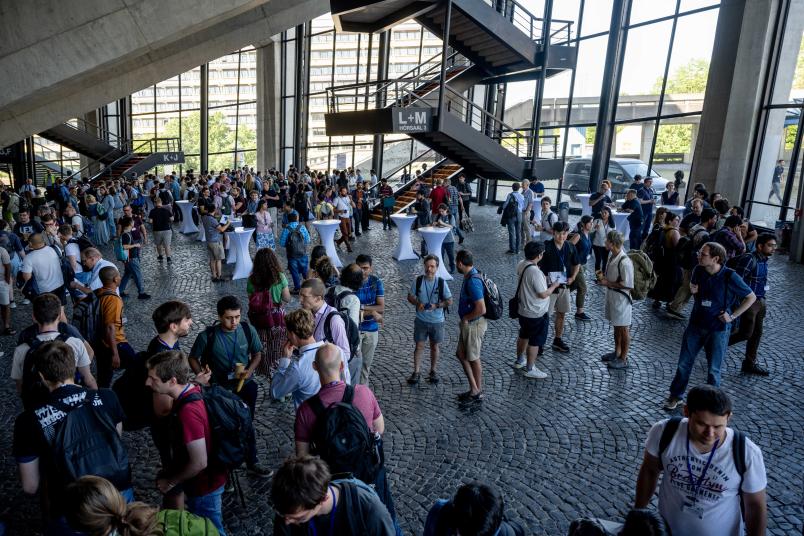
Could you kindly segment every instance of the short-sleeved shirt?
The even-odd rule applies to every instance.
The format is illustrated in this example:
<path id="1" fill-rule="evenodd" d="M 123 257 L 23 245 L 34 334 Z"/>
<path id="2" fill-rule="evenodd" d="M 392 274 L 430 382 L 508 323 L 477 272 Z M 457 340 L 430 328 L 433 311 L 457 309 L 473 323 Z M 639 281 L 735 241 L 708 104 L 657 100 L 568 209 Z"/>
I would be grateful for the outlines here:
<path id="1" fill-rule="evenodd" d="M 280 365 L 274 373 L 271 382 L 271 395 L 275 400 L 291 394 L 294 402 L 294 407 L 298 408 L 303 402 L 318 392 L 321 386 L 319 376 L 313 365 L 317 351 L 324 343 L 319 341 L 308 345 L 301 346 L 298 350 L 300 358 L 291 360 L 285 365 Z M 348 361 L 346 367 L 348 368 Z"/>
<path id="2" fill-rule="evenodd" d="M 384 289 L 382 281 L 378 276 L 370 275 L 363 283 L 356 293 L 362 305 L 366 305 L 373 306 L 377 304 L 377 298 L 384 297 Z M 370 312 L 365 312 L 364 318 L 359 327 L 360 331 L 375 332 L 379 330 L 379 325 Z"/>
<path id="3" fill-rule="evenodd" d="M 472 268 L 464 277 L 459 298 L 459 306 L 458 311 L 460 318 L 463 318 L 472 312 L 475 306 L 475 302 L 484 299 L 484 289 L 482 281 L 478 276 L 479 272 L 476 268 Z"/>
<path id="4" fill-rule="evenodd" d="M 655 200 L 655 190 L 651 187 L 643 186 L 637 193 L 637 198 L 644 201 Z M 648 215 L 652 214 L 654 203 L 646 203 L 644 204 L 640 203 L 641 208 L 644 215 Z"/>
<path id="5" fill-rule="evenodd" d="M 46 246 L 39 249 L 30 251 L 23 260 L 21 272 L 31 274 L 35 277 L 38 289 L 40 293 L 50 292 L 64 285 L 64 281 L 61 269 L 59 254 L 51 247 Z"/>
<path id="6" fill-rule="evenodd" d="M 23 223 L 19 222 L 14 225 L 13 232 L 19 237 L 23 244 L 27 246 L 29 237 L 33 234 L 44 233 L 44 229 L 42 225 L 35 221 L 31 220 L 27 223 Z"/>
<path id="7" fill-rule="evenodd" d="M 432 190 L 429 197 L 431 201 L 431 205 L 433 212 L 437 211 L 439 205 L 447 200 L 447 190 L 442 187 L 437 187 Z"/>
<path id="8" fill-rule="evenodd" d="M 533 182 L 529 185 L 529 189 L 533 191 L 533 192 L 537 194 L 541 194 L 545 192 L 545 187 L 543 183 L 539 182 Z"/>
<path id="9" fill-rule="evenodd" d="M 521 284 L 518 295 L 519 299 L 518 315 L 528 318 L 539 318 L 548 312 L 550 298 L 540 298 L 538 294 L 546 291 L 548 287 L 544 273 L 539 269 L 538 265 L 534 264 L 527 260 L 522 260 L 517 267 L 517 275 L 521 280 Z"/>
<path id="10" fill-rule="evenodd" d="M 152 221 L 152 230 L 155 232 L 171 230 L 171 225 L 172 211 L 169 209 L 163 206 L 152 209 L 149 213 L 149 217 Z"/>
<path id="11" fill-rule="evenodd" d="M 99 328 L 103 330 L 103 340 L 105 345 L 105 330 L 107 326 L 114 324 L 116 328 L 116 343 L 127 342 L 122 320 L 123 316 L 123 302 L 121 298 L 115 294 L 103 295 L 112 291 L 101 288 L 94 291 L 100 302 L 100 312 L 102 324 Z"/>
<path id="12" fill-rule="evenodd" d="M 242 325 L 238 325 L 234 332 L 225 332 L 220 326 L 216 326 L 212 332 L 212 341 L 207 341 L 207 330 L 202 331 L 197 337 L 190 351 L 190 356 L 199 360 L 202 365 L 209 365 L 214 383 L 229 386 L 236 382 L 233 375 L 237 363 L 248 365 L 251 355 L 262 351 L 263 347 L 255 328 L 251 325 L 246 324 L 251 333 L 251 343 L 250 346 Z M 209 363 L 204 361 L 206 346 L 211 343 L 213 345 Z"/>
<path id="13" fill-rule="evenodd" d="M 634 271 L 633 264 L 623 248 L 617 255 L 610 258 L 607 263 L 605 277 L 610 282 L 620 282 L 626 289 L 634 289 Z M 615 292 L 626 292 L 621 289 Z M 608 289 L 614 292 L 616 289 Z"/>
<path id="14" fill-rule="evenodd" d="M 0 282 L 5 282 L 5 265 L 10 265 L 11 261 L 9 254 L 4 248 L 0 247 Z"/>
<path id="15" fill-rule="evenodd" d="M 673 534 L 684 534 L 706 536 L 718 536 L 728 534 L 743 534 L 740 498 L 738 491 L 739 475 L 734 464 L 733 444 L 734 432 L 731 428 L 726 428 L 726 436 L 723 444 L 718 446 L 703 479 L 701 489 L 698 493 L 696 506 L 704 511 L 703 520 L 688 508 L 682 507 L 691 495 L 689 469 L 697 482 L 709 458 L 709 453 L 700 453 L 688 440 L 687 418 L 683 418 L 679 425 L 678 430 L 661 457 L 664 473 L 659 491 L 659 512 L 668 523 Z M 766 488 L 767 482 L 762 452 L 750 439 L 746 439 L 746 470 L 743 475 L 741 488 L 744 493 L 756 493 Z M 663 420 L 653 425 L 648 434 L 645 447 L 650 456 L 659 457 L 660 439 L 668 420 Z"/>
<path id="16" fill-rule="evenodd" d="M 124 232 L 121 237 L 121 242 L 123 246 L 137 244 L 141 244 L 141 239 L 139 240 L 135 239 L 132 232 Z M 129 259 L 140 259 L 140 248 L 135 248 L 127 249 Z"/>
<path id="17" fill-rule="evenodd" d="M 221 225 L 214 216 L 208 214 L 203 216 L 202 222 L 204 227 L 205 234 L 205 238 L 208 243 L 217 243 L 222 242 L 223 237 L 221 232 L 218 229 Z"/>
<path id="18" fill-rule="evenodd" d="M 67 257 L 72 257 L 75 259 L 74 272 L 77 273 L 81 273 L 84 271 L 81 262 L 81 256 L 80 247 L 77 242 L 68 242 L 64 247 L 64 252 Z"/>
<path id="19" fill-rule="evenodd" d="M 568 277 L 579 263 L 576 249 L 572 244 L 565 240 L 560 250 L 557 247 L 554 239 L 545 241 L 545 251 L 541 260 L 538 264 L 545 276 L 553 272 L 562 272 Z"/>
<path id="20" fill-rule="evenodd" d="M 354 385 L 355 390 L 352 404 L 361 412 L 370 430 L 374 433 L 373 422 L 382 415 L 380 408 L 373 392 L 365 385 Z M 309 401 L 305 401 L 298 409 L 294 428 L 296 441 L 308 443 L 312 441 L 316 417 L 310 405 Z M 343 399 L 346 383 L 339 382 L 322 386 L 318 394 L 324 407 L 327 408 Z"/>
<path id="21" fill-rule="evenodd" d="M 289 286 L 288 281 L 284 273 L 279 272 L 279 279 L 281 280 L 270 287 L 271 297 L 274 303 L 278 305 L 281 304 L 283 289 Z M 247 293 L 249 296 L 255 292 L 255 289 L 249 278 L 247 285 Z"/>
<path id="22" fill-rule="evenodd" d="M 627 200 L 623 203 L 622 208 L 623 211 L 628 210 L 632 211 L 627 218 L 630 227 L 634 227 L 642 224 L 643 218 L 643 214 L 642 207 L 637 198 L 633 199 Z"/>
<path id="23" fill-rule="evenodd" d="M 335 208 L 337 216 L 341 218 L 347 218 L 351 217 L 352 213 L 351 200 L 349 196 L 343 197 L 339 196 L 334 199 L 333 204 Z"/>
<path id="24" fill-rule="evenodd" d="M 600 214 L 604 206 L 613 202 L 610 197 L 604 193 L 598 192 L 594 192 L 589 199 L 591 211 L 591 215 L 595 218 L 600 218 Z M 593 204 L 601 198 L 602 196 L 603 200 L 594 204 Z"/>
<path id="25" fill-rule="evenodd" d="M 681 230 L 689 230 L 700 223 L 700 215 L 694 213 L 690 213 L 683 217 L 680 223 L 679 228 Z"/>
<path id="26" fill-rule="evenodd" d="M 751 293 L 751 289 L 747 286 L 743 279 L 730 268 L 722 267 L 720 271 L 711 275 L 703 268 L 698 266 L 693 269 L 690 283 L 698 285 L 698 291 L 694 296 L 694 304 L 692 313 L 690 317 L 690 324 L 704 330 L 717 331 L 724 331 L 727 325 L 717 318 L 724 311 L 731 313 L 734 304 L 740 302 Z"/>
<path id="27" fill-rule="evenodd" d="M 19 381 L 23 380 L 24 366 L 25 359 L 30 347 L 28 343 L 22 343 L 16 347 L 13 356 L 10 377 L 12 380 Z M 81 339 L 74 337 L 69 337 L 64 341 L 73 351 L 77 368 L 90 366 L 91 360 L 84 344 Z M 44 342 L 55 340 L 59 335 L 58 331 L 39 333 L 36 338 Z"/>
<path id="28" fill-rule="evenodd" d="M 416 291 L 416 284 L 417 278 L 412 282 L 409 293 L 416 297 L 420 303 L 427 304 L 435 304 L 440 302 L 438 276 L 434 277 L 433 280 L 428 280 L 425 276 L 421 276 L 421 284 L 418 294 Z M 432 308 L 428 310 L 419 311 L 417 307 L 416 314 L 416 318 L 424 322 L 433 323 L 441 323 L 445 321 L 444 308 Z M 449 287 L 444 280 L 443 287 L 443 299 L 446 300 L 452 297 Z"/>
<path id="29" fill-rule="evenodd" d="M 181 433 L 179 437 L 181 444 L 172 445 L 174 451 L 184 450 L 184 455 L 177 458 L 186 460 L 186 444 L 204 438 L 208 456 L 208 466 L 191 479 L 182 482 L 182 488 L 187 494 L 194 497 L 206 495 L 224 485 L 227 477 L 227 472 L 225 468 L 215 463 L 214 457 L 209 455 L 212 451 L 212 434 L 206 407 L 202 399 L 181 404 L 176 414 L 181 427 Z M 200 392 L 200 387 L 192 386 L 178 399 L 177 403 L 183 398 L 193 393 Z M 181 471 L 184 467 L 171 467 L 168 471 L 173 472 Z"/>

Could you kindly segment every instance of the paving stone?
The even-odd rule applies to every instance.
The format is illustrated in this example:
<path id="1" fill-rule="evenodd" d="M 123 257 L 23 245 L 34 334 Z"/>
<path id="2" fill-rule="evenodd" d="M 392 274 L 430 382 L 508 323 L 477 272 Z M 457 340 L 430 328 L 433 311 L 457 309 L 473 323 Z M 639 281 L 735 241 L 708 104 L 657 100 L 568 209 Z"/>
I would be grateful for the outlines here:
<path id="1" fill-rule="evenodd" d="M 645 436 L 651 424 L 668 415 L 660 408 L 675 370 L 684 322 L 667 319 L 642 301 L 635 306 L 631 367 L 624 371 L 609 371 L 598 357 L 612 348 L 612 330 L 602 317 L 603 290 L 590 283 L 586 311 L 594 320 L 580 323 L 568 316 L 564 338 L 573 349 L 568 355 L 547 351 L 538 364 L 550 377 L 535 382 L 522 377 L 509 366 L 515 356 L 516 323 L 508 318 L 490 323 L 482 351 L 487 399 L 481 404 L 458 404 L 454 395 L 466 390 L 464 375 L 454 355 L 457 338 L 457 304 L 451 308 L 439 365 L 441 383 L 410 386 L 405 381 L 412 369 L 412 308 L 404 298 L 421 265 L 414 261 L 396 262 L 391 256 L 398 235 L 374 222 L 372 230 L 357 241 L 354 253 L 340 255 L 345 264 L 362 252 L 373 254 L 375 273 L 384 279 L 387 310 L 370 379 L 386 419 L 385 444 L 390 481 L 404 534 L 420 534 L 429 506 L 438 498 L 450 497 L 460 484 L 476 480 L 494 483 L 506 497 L 506 515 L 526 527 L 528 534 L 565 535 L 570 522 L 581 515 L 621 519 L 631 504 Z M 769 535 L 801 532 L 802 507 L 801 468 L 804 464 L 801 404 L 804 377 L 801 373 L 804 341 L 800 335 L 804 313 L 804 267 L 778 257 L 771 260 L 771 289 L 760 360 L 772 371 L 769 378 L 744 377 L 739 371 L 744 345 L 730 349 L 723 371 L 723 387 L 732 395 L 736 409 L 732 424 L 745 432 L 763 449 L 768 475 Z M 210 283 L 204 245 L 176 232 L 173 264 L 159 263 L 149 248 L 142 262 L 147 291 L 155 297 L 151 301 L 126 300 L 127 333 L 135 349 L 143 349 L 154 333 L 150 317 L 153 307 L 174 297 L 191 304 L 195 324 L 184 346 L 188 349 L 196 335 L 215 320 L 215 303 L 222 295 L 235 294 L 246 303 L 245 281 Z M 0 420 L 7 432 L 0 437 L 0 496 L 12 534 L 37 534 L 38 501 L 22 493 L 11 453 L 12 425 L 21 407 L 10 380 L 0 386 Z M 467 235 L 465 246 L 474 252 L 477 266 L 495 280 L 506 300 L 515 290 L 514 268 L 522 256 L 506 256 L 507 236 L 492 208 L 472 207 L 476 231 Z M 293 405 L 271 402 L 267 396 L 268 383 L 261 379 L 256 421 L 261 462 L 275 467 L 293 451 Z M 224 518 L 231 535 L 272 534 L 271 481 L 240 477 L 246 500 L 245 509 L 232 493 L 224 498 Z M 131 454 L 137 498 L 156 504 L 160 500 L 153 484 L 159 460 L 146 431 L 123 436 Z M 8 378 L 12 349 L 10 337 L 0 340 L 3 355 L 1 374 Z M 29 322 L 31 306 L 19 306 L 12 314 L 17 327 Z M 690 384 L 705 382 L 705 360 L 698 359 Z M 460 280 L 448 283 L 455 297 L 460 292 Z"/>

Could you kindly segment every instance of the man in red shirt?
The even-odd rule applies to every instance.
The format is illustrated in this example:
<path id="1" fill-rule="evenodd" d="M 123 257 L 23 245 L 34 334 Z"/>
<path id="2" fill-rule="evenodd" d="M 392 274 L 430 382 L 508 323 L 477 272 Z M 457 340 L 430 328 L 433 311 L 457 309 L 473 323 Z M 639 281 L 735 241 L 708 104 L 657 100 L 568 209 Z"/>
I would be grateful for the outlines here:
<path id="1" fill-rule="evenodd" d="M 442 181 L 437 178 L 434 182 L 434 187 L 430 195 L 431 205 L 433 214 L 437 214 L 438 210 L 438 206 L 443 203 L 448 204 L 447 198 L 448 194 L 447 189 L 443 185 Z"/>
<path id="2" fill-rule="evenodd" d="M 227 477 L 227 470 L 212 459 L 212 435 L 206 407 L 200 396 L 201 392 L 197 385 L 190 383 L 191 373 L 187 358 L 181 351 L 170 350 L 158 353 L 147 360 L 148 376 L 146 383 L 154 392 L 167 395 L 175 401 L 173 405 L 181 433 L 174 434 L 175 440 L 171 447 L 171 465 L 162 469 L 157 478 L 157 487 L 162 494 L 174 496 L 184 492 L 186 498 L 185 505 L 187 510 L 197 515 L 209 518 L 218 529 L 221 535 L 225 536 L 222 516 L 221 501 Z"/>

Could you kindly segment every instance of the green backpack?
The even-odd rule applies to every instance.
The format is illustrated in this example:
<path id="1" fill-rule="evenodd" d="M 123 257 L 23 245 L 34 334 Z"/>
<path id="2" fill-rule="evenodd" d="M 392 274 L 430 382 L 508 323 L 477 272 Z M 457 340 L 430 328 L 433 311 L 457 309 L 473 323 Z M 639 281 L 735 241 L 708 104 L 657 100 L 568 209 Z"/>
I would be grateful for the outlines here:
<path id="1" fill-rule="evenodd" d="M 162 510 L 158 512 L 157 518 L 164 536 L 218 536 L 219 532 L 215 526 L 209 519 L 197 516 L 187 511 L 181 510 Z"/>

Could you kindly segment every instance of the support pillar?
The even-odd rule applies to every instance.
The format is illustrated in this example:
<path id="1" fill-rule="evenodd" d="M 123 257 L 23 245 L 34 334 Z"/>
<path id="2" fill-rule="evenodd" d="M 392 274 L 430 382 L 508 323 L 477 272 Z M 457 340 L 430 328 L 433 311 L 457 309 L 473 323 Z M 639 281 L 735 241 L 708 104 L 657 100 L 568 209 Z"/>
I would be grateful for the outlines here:
<path id="1" fill-rule="evenodd" d="M 278 35 L 271 38 L 267 43 L 257 49 L 257 116 L 256 120 L 257 132 L 257 170 L 263 170 L 280 166 L 279 144 L 280 136 L 280 110 L 281 82 L 283 78 L 281 71 L 281 44 Z"/>
<path id="2" fill-rule="evenodd" d="M 200 101 L 200 167 L 202 172 L 209 171 L 208 160 L 208 88 L 208 64 L 202 64 L 200 68 L 200 90 L 201 94 Z"/>
<path id="3" fill-rule="evenodd" d="M 641 127 L 640 154 L 639 159 L 645 162 L 649 162 L 650 158 L 654 135 L 656 131 L 655 123 L 651 122 L 642 122 Z"/>

